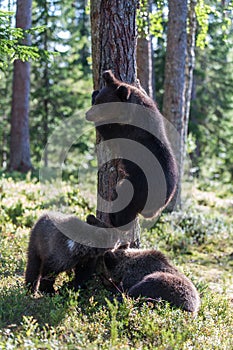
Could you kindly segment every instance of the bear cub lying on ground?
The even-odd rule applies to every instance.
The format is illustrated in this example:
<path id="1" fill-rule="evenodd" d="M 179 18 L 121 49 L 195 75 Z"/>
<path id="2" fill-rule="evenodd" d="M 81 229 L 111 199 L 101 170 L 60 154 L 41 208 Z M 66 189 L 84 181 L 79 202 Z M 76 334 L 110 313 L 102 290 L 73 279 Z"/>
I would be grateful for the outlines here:
<path id="1" fill-rule="evenodd" d="M 79 243 L 71 239 L 59 230 L 59 224 L 72 222 L 77 226 L 75 230 L 82 232 L 93 230 L 92 226 L 107 227 L 105 224 L 98 220 L 92 215 L 87 216 L 87 223 L 80 220 L 73 215 L 64 215 L 60 213 L 47 213 L 40 217 L 32 229 L 28 249 L 28 258 L 25 277 L 26 287 L 34 293 L 38 288 L 42 292 L 53 294 L 55 292 L 54 287 L 54 283 L 57 276 L 60 272 L 69 271 L 74 268 L 75 276 L 71 286 L 76 290 L 86 282 L 91 276 L 95 270 L 98 257 L 102 255 L 107 250 L 104 248 L 96 248 Z"/>
<path id="2" fill-rule="evenodd" d="M 146 250 L 129 248 L 124 250 L 118 249 L 105 252 L 102 259 L 101 267 L 103 284 L 109 289 L 113 291 L 117 291 L 125 292 L 128 296 L 136 298 L 141 296 L 155 300 L 160 299 L 167 301 L 172 305 L 179 307 L 190 312 L 195 312 L 199 309 L 200 303 L 199 295 L 195 287 L 191 281 L 174 267 L 168 260 L 165 255 L 158 251 L 151 249 Z"/>

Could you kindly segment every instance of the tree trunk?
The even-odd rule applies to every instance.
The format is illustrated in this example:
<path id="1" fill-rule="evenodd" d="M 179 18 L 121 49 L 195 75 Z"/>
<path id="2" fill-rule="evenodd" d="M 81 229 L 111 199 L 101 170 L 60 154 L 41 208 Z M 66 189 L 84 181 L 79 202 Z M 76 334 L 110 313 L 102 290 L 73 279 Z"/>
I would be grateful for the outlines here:
<path id="1" fill-rule="evenodd" d="M 14 62 L 13 85 L 12 107 L 11 116 L 11 128 L 10 151 L 10 170 L 16 170 L 22 172 L 26 172 L 32 168 L 30 157 L 29 125 L 29 106 L 30 84 L 30 62 L 23 62 L 19 59 Z M 31 14 L 32 0 L 17 0 L 16 23 L 16 28 L 29 29 L 31 26 Z M 23 45 L 30 45 L 30 40 L 28 36 L 23 41 Z"/>
<path id="2" fill-rule="evenodd" d="M 45 90 L 46 93 L 44 97 L 43 102 L 44 107 L 42 115 L 43 135 L 43 143 L 45 147 L 47 144 L 48 140 L 49 128 L 48 124 L 49 122 L 49 64 L 47 60 L 45 63 L 43 74 L 43 83 Z M 44 6 L 45 24 L 45 30 L 43 38 L 43 47 L 45 51 L 48 51 L 48 19 L 49 15 L 48 10 L 49 12 L 47 0 L 46 2 L 45 0 Z M 46 146 L 43 154 L 44 167 L 48 167 L 48 151 Z"/>
<path id="3" fill-rule="evenodd" d="M 145 37 L 139 37 L 137 43 L 137 70 L 138 78 L 142 87 L 153 100 L 153 96 L 154 98 L 152 75 L 152 47 L 151 38 Z"/>
<path id="4" fill-rule="evenodd" d="M 117 78 L 125 82 L 136 84 L 136 11 L 138 4 L 138 0 L 130 0 L 126 2 L 115 0 L 91 0 L 91 21 L 92 43 L 92 57 L 93 73 L 94 89 L 101 89 L 104 85 L 102 74 L 104 70 L 111 69 Z M 97 152 L 98 164 L 101 164 L 106 154 L 110 154 L 112 160 L 100 168 L 98 172 L 98 192 L 99 196 L 105 199 L 109 203 L 105 213 L 98 211 L 98 199 L 97 202 L 97 217 L 107 224 L 110 224 L 110 219 L 108 214 L 111 210 L 111 203 L 115 197 L 117 181 L 121 178 L 118 161 L 114 159 L 114 150 L 108 148 L 102 143 L 101 136 L 97 133 L 96 143 L 100 146 Z M 131 246 L 139 246 L 139 235 L 140 229 L 137 218 L 132 225 L 132 238 Z"/>
<path id="5" fill-rule="evenodd" d="M 145 28 L 142 29 L 137 40 L 137 76 L 139 80 L 142 87 L 152 99 L 154 98 L 153 85 L 153 74 L 152 43 L 152 39 L 149 32 L 150 23 L 149 19 L 149 15 L 151 8 L 151 1 L 143 0 L 143 7 L 145 7 L 146 13 L 145 24 Z"/>
<path id="6" fill-rule="evenodd" d="M 116 77 L 121 80 L 130 83 L 136 83 L 136 11 L 138 0 L 132 0 L 125 2 L 114 0 L 91 0 L 91 22 L 92 44 L 92 59 L 93 71 L 94 89 L 98 89 L 103 87 L 102 74 L 104 70 L 112 69 Z"/>
<path id="7" fill-rule="evenodd" d="M 179 179 L 177 191 L 169 207 L 169 210 L 173 208 L 175 204 L 179 206 L 181 205 L 181 183 L 183 167 L 183 152 L 184 146 L 183 141 L 185 110 L 185 65 L 187 41 L 186 29 L 187 15 L 187 0 L 170 0 L 169 3 L 168 29 L 167 38 L 167 43 L 165 67 L 164 98 L 163 99 L 163 115 L 167 118 L 169 122 L 173 124 L 179 133 L 180 137 L 175 140 L 170 140 L 176 156 L 179 169 Z"/>
<path id="8" fill-rule="evenodd" d="M 188 131 L 188 127 L 190 111 L 190 107 L 192 94 L 193 80 L 193 74 L 195 63 L 195 38 L 197 23 L 195 8 L 197 4 L 197 0 L 190 0 L 188 12 L 188 24 L 187 45 L 186 68 L 185 91 L 185 110 L 184 117 L 183 140 L 184 147 L 183 152 L 183 157 L 185 157 L 186 150 L 185 149 Z"/>

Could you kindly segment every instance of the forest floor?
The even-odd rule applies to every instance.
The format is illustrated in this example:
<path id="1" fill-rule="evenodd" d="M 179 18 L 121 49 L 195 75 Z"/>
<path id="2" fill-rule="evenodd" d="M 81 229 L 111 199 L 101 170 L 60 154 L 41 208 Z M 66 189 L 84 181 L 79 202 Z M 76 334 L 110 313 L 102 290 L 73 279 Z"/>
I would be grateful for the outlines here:
<path id="1" fill-rule="evenodd" d="M 30 229 L 37 218 L 46 210 L 57 209 L 75 213 L 84 221 L 87 214 L 95 211 L 93 200 L 94 196 L 84 198 L 75 185 L 63 184 L 62 194 L 45 197 L 47 190 L 34 179 L 28 177 L 24 180 L 8 178 L 3 176 L 0 183 L 0 349 L 165 349 L 196 349 L 222 349 L 233 349 L 233 206 L 232 187 L 228 187 L 225 192 L 223 186 L 219 186 L 219 191 L 203 191 L 194 186 L 192 190 L 192 196 L 187 192 L 182 211 L 162 215 L 152 228 L 142 230 L 141 239 L 142 248 L 154 247 L 164 252 L 178 268 L 191 278 L 201 295 L 201 308 L 196 316 L 170 306 L 164 302 L 143 304 L 126 298 L 120 303 L 109 298 L 111 294 L 103 288 L 97 276 L 88 283 L 88 288 L 77 292 L 69 291 L 64 287 L 68 277 L 64 273 L 59 276 L 56 286 L 58 293 L 52 297 L 38 293 L 34 296 L 27 295 L 24 285 L 24 274 L 26 263 L 26 255 Z"/>

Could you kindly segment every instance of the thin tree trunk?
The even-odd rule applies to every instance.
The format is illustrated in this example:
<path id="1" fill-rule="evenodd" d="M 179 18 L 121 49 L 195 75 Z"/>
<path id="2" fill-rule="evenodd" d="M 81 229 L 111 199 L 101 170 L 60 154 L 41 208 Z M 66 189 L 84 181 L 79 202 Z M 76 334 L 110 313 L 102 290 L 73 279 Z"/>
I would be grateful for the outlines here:
<path id="1" fill-rule="evenodd" d="M 4 113 L 0 118 L 1 124 L 2 124 L 1 137 L 1 143 L 0 152 L 1 150 L 0 159 L 0 168 L 5 168 L 5 163 L 7 159 L 7 127 L 6 129 L 7 123 L 7 117 Z"/>
<path id="2" fill-rule="evenodd" d="M 179 181 L 177 191 L 169 207 L 169 210 L 173 208 L 175 204 L 179 206 L 181 205 L 181 183 L 183 167 L 183 150 L 184 146 L 183 141 L 185 110 L 185 65 L 187 41 L 186 27 L 187 17 L 187 0 L 170 0 L 169 3 L 168 29 L 167 38 L 167 45 L 165 67 L 164 97 L 163 100 L 163 114 L 175 127 L 179 133 L 180 137 L 175 140 L 171 140 L 171 143 L 174 150 L 179 168 Z"/>
<path id="3" fill-rule="evenodd" d="M 152 48 L 152 39 L 149 30 L 150 23 L 149 18 L 149 14 L 151 10 L 151 1 L 146 0 L 146 4 L 144 0 L 143 6 L 146 8 L 147 15 L 146 16 L 145 30 L 141 31 L 137 40 L 137 76 L 139 80 L 142 87 L 152 99 L 154 98 L 153 83 L 153 71 Z"/>
<path id="4" fill-rule="evenodd" d="M 29 106 L 30 84 L 30 62 L 23 62 L 19 59 L 14 62 L 13 85 L 12 110 L 11 115 L 11 128 L 10 151 L 10 170 L 16 170 L 22 172 L 26 172 L 32 168 L 30 157 L 29 125 Z M 31 27 L 31 14 L 32 0 L 17 0 L 16 25 L 17 28 L 28 29 Z M 30 40 L 28 35 L 23 42 L 24 45 L 30 45 Z"/>
<path id="5" fill-rule="evenodd" d="M 138 4 L 138 0 L 130 0 L 126 2 L 115 0 L 91 0 L 91 20 L 92 42 L 92 57 L 93 73 L 94 89 L 101 89 L 104 84 L 102 77 L 103 70 L 111 69 L 117 78 L 125 82 L 136 84 L 136 11 Z M 119 170 L 119 162 L 114 159 L 114 150 L 108 149 L 102 144 L 99 152 L 97 152 L 98 163 L 101 164 L 105 154 L 110 154 L 113 160 L 107 163 L 98 170 L 98 194 L 104 199 L 109 201 L 109 206 L 105 211 L 111 211 L 111 203 L 115 196 L 115 192 L 117 180 L 121 178 Z M 132 226 L 132 236 L 134 237 L 131 243 L 136 247 L 139 243 L 139 236 L 140 228 L 137 220 L 135 220 Z M 106 223 L 110 225 L 110 219 L 108 213 L 99 212 L 97 202 L 97 216 Z M 101 136 L 97 133 L 97 144 L 101 144 Z"/>
<path id="6" fill-rule="evenodd" d="M 184 147 L 183 152 L 183 157 L 185 157 L 186 150 L 185 149 L 188 131 L 188 127 L 190 111 L 191 98 L 192 94 L 193 80 L 193 73 L 195 65 L 195 38 L 197 23 L 195 8 L 197 4 L 197 0 L 190 0 L 188 14 L 188 24 L 187 45 L 186 68 L 186 75 L 185 98 L 185 110 L 184 117 L 183 140 Z"/>
<path id="7" fill-rule="evenodd" d="M 49 100 L 47 96 L 48 96 L 49 90 L 49 80 L 48 65 L 46 61 L 46 64 L 44 72 L 44 81 L 47 94 L 44 98 L 43 105 L 44 103 L 43 120 L 43 143 L 45 147 L 48 141 L 48 136 L 49 130 L 48 125 L 49 107 Z M 46 146 L 43 154 L 44 166 L 47 167 L 48 165 L 48 151 Z"/>
<path id="8" fill-rule="evenodd" d="M 143 37 L 139 37 L 137 43 L 137 70 L 138 78 L 142 87 L 153 100 L 154 95 L 152 80 L 152 51 L 151 38 Z"/>
<path id="9" fill-rule="evenodd" d="M 48 141 L 48 134 L 49 132 L 48 127 L 49 107 L 49 68 L 48 63 L 46 60 L 43 75 L 43 80 L 46 93 L 44 97 L 43 103 L 44 105 L 43 118 L 42 122 L 43 124 L 43 143 L 45 147 Z M 45 14 L 45 26 L 46 26 L 44 38 L 43 37 L 44 50 L 48 51 L 48 5 L 46 1 L 44 6 Z M 48 151 L 46 146 L 43 154 L 44 166 L 47 167 L 48 165 Z"/>

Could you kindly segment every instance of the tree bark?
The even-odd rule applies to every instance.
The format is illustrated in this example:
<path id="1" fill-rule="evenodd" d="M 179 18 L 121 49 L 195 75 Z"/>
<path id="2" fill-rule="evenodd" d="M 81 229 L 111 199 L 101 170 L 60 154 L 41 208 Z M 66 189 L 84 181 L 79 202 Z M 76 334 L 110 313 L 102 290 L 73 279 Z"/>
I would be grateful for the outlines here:
<path id="1" fill-rule="evenodd" d="M 49 120 L 49 64 L 47 60 L 43 68 L 43 83 L 45 90 L 46 93 L 43 100 L 44 109 L 42 114 L 43 136 L 43 142 L 44 146 L 47 145 L 48 140 L 49 128 L 49 124 L 48 126 Z M 45 30 L 43 38 L 43 47 L 45 51 L 48 51 L 48 19 L 49 15 L 48 10 L 49 12 L 47 0 L 46 2 L 45 0 L 44 7 L 44 20 Z M 44 166 L 47 167 L 48 165 L 48 151 L 46 146 L 43 155 Z"/>
<path id="2" fill-rule="evenodd" d="M 197 24 L 197 20 L 195 10 L 197 4 L 197 0 L 190 0 L 188 12 L 188 24 L 187 45 L 186 68 L 185 91 L 185 110 L 184 117 L 183 140 L 184 147 L 183 152 L 183 157 L 185 157 L 186 152 L 185 148 L 187 137 L 188 131 L 188 127 L 190 111 L 190 107 L 192 95 L 193 81 L 193 73 L 195 65 L 195 39 Z"/>
<path id="3" fill-rule="evenodd" d="M 169 7 L 168 24 L 167 43 L 165 69 L 164 96 L 163 101 L 163 115 L 167 118 L 169 122 L 173 124 L 179 133 L 180 137 L 175 140 L 170 140 L 176 156 L 179 169 L 179 179 L 177 191 L 169 207 L 169 210 L 173 208 L 175 204 L 179 206 L 181 205 L 181 183 L 183 167 L 183 152 L 184 146 L 183 141 L 185 110 L 185 66 L 187 42 L 186 24 L 187 20 L 187 0 L 169 0 Z"/>
<path id="4" fill-rule="evenodd" d="M 91 21 L 92 43 L 92 57 L 93 73 L 94 89 L 101 89 L 104 85 L 102 74 L 104 70 L 111 69 L 117 78 L 127 83 L 136 84 L 136 15 L 136 11 L 138 4 L 138 0 L 130 0 L 126 2 L 115 0 L 91 0 Z M 100 168 L 98 172 L 98 192 L 99 196 L 107 200 L 109 204 L 105 212 L 111 212 L 111 203 L 115 197 L 117 183 L 121 177 L 119 169 L 119 162 L 114 157 L 114 150 L 107 148 L 102 142 L 101 137 L 97 131 L 96 142 L 100 146 L 97 151 L 98 164 L 101 164 L 106 154 L 110 154 L 112 160 Z M 132 226 L 132 246 L 139 246 L 139 241 L 140 227 L 136 218 Z M 98 200 L 97 202 L 97 217 L 107 224 L 110 224 L 109 214 L 98 211 Z"/>
<path id="5" fill-rule="evenodd" d="M 152 43 L 152 39 L 149 30 L 150 26 L 149 15 L 151 8 L 151 1 L 144 0 L 143 5 L 147 12 L 145 20 L 146 20 L 145 26 L 140 33 L 137 42 L 137 76 L 139 80 L 142 87 L 152 99 L 154 98 L 153 83 L 153 74 Z"/>
<path id="6" fill-rule="evenodd" d="M 138 0 L 130 0 L 126 2 L 114 0 L 91 0 L 91 17 L 92 49 L 92 57 L 93 73 L 94 89 L 99 89 L 103 87 L 102 72 L 111 68 L 117 78 L 128 83 L 136 83 L 136 9 L 138 4 Z"/>
<path id="7" fill-rule="evenodd" d="M 33 168 L 30 159 L 29 122 L 29 107 L 30 85 L 30 62 L 23 62 L 19 59 L 14 62 L 13 85 L 12 107 L 11 116 L 11 127 L 10 150 L 10 164 L 9 166 L 10 170 L 16 170 L 22 172 L 26 172 Z M 17 0 L 16 23 L 16 28 L 29 29 L 31 26 L 31 14 L 32 0 Z M 30 39 L 27 35 L 23 41 L 23 45 L 30 45 Z"/>
<path id="8" fill-rule="evenodd" d="M 151 38 L 145 37 L 139 37 L 137 43 L 137 70 L 138 78 L 142 87 L 153 100 L 154 96 L 152 78 L 152 49 Z"/>

